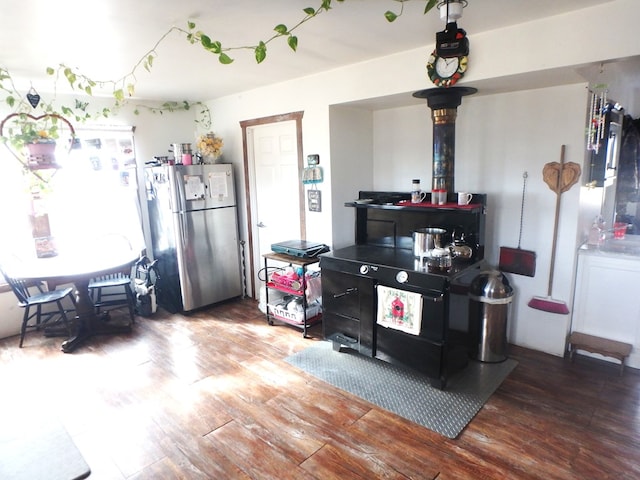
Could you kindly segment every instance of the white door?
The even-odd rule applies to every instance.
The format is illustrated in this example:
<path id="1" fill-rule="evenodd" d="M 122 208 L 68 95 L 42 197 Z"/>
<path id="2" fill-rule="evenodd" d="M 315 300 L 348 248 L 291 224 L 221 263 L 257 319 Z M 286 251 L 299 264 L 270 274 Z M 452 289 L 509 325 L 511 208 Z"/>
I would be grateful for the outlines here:
<path id="1" fill-rule="evenodd" d="M 255 256 L 257 260 L 254 275 L 264 266 L 262 255 L 271 251 L 271 245 L 277 242 L 301 238 L 300 217 L 300 194 L 301 184 L 298 161 L 298 151 L 296 122 L 292 120 L 255 126 L 248 129 L 248 151 L 253 160 L 253 174 L 255 190 L 253 197 L 253 228 Z M 255 285 L 261 285 L 257 280 Z"/>

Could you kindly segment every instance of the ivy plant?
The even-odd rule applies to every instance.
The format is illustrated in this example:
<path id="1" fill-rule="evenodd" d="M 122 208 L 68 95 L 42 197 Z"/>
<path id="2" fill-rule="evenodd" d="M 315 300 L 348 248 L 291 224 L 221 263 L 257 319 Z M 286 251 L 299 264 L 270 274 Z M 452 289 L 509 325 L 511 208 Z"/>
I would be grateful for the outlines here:
<path id="1" fill-rule="evenodd" d="M 284 38 L 291 51 L 297 51 L 299 41 L 296 32 L 299 28 L 319 15 L 332 9 L 333 0 L 320 0 L 320 4 L 316 7 L 303 8 L 303 16 L 295 25 L 289 26 L 281 23 L 276 25 L 271 36 L 252 45 L 240 46 L 226 46 L 199 29 L 194 21 L 187 21 L 185 28 L 174 26 L 164 33 L 148 51 L 143 54 L 129 72 L 114 80 L 99 81 L 65 64 L 46 68 L 46 73 L 53 78 L 54 88 L 60 79 L 66 81 L 73 91 L 82 94 L 82 99 L 76 98 L 72 104 L 54 107 L 55 98 L 45 102 L 40 102 L 38 113 L 52 115 L 59 115 L 76 122 L 83 122 L 91 118 L 108 117 L 115 114 L 121 107 L 130 102 L 136 91 L 137 74 L 141 68 L 150 72 L 158 55 L 158 47 L 169 36 L 175 34 L 183 36 L 189 44 L 199 46 L 216 57 L 221 64 L 228 65 L 234 62 L 232 54 L 241 50 L 251 50 L 258 65 L 266 60 L 269 43 Z M 13 113 L 34 113 L 36 109 L 28 95 L 22 95 L 16 87 L 8 69 L 0 66 L 0 91 L 5 93 L 5 103 L 11 108 Z M 184 101 L 168 101 L 156 106 L 135 105 L 135 114 L 144 108 L 154 113 L 162 113 L 198 108 L 196 122 L 204 129 L 208 129 L 211 123 L 211 114 L 208 107 L 201 102 Z M 91 97 L 95 89 L 110 90 L 114 101 L 112 108 L 105 107 L 90 114 L 87 97 Z M 411 0 L 388 0 L 400 3 L 400 9 L 397 13 L 390 10 L 384 13 L 385 18 L 391 23 L 403 14 L 404 3 Z M 438 4 L 439 0 L 416 0 L 425 2 L 425 14 Z M 0 132 L 0 141 L 11 143 L 11 139 Z M 51 137 L 55 136 L 58 132 L 50 131 Z M 342 3 L 346 0 L 335 0 L 336 3 Z"/>

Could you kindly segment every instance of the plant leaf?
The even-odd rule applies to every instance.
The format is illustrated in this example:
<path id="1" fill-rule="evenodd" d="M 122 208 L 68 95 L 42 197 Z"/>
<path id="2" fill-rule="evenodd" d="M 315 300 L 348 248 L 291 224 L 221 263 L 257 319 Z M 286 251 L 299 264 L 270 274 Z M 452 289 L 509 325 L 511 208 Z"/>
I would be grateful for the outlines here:
<path id="1" fill-rule="evenodd" d="M 286 35 L 288 32 L 288 31 L 287 27 L 283 24 L 278 24 L 274 29 L 278 34 L 282 35 Z"/>
<path id="2" fill-rule="evenodd" d="M 71 87 L 74 88 L 74 85 L 76 81 L 76 75 L 72 72 L 70 68 L 68 68 L 68 67 L 64 69 L 64 74 Z"/>
<path id="3" fill-rule="evenodd" d="M 144 68 L 149 72 L 150 72 L 153 65 L 154 57 L 154 55 L 153 54 L 149 54 L 143 63 Z"/>
<path id="4" fill-rule="evenodd" d="M 388 22 L 392 22 L 396 20 L 398 16 L 398 15 L 391 11 L 386 11 L 384 15 L 386 19 Z"/>
<path id="5" fill-rule="evenodd" d="M 200 40 L 202 45 L 205 49 L 210 50 L 212 45 L 211 39 L 207 35 L 203 34 L 200 36 Z"/>
<path id="6" fill-rule="evenodd" d="M 426 5 L 425 7 L 424 14 L 428 13 L 429 11 L 435 7 L 439 0 L 429 0 Z"/>
<path id="7" fill-rule="evenodd" d="M 292 35 L 288 37 L 287 42 L 289 46 L 293 51 L 297 51 L 298 42 L 298 38 L 295 36 Z"/>
<path id="8" fill-rule="evenodd" d="M 303 11 L 308 15 L 313 15 L 315 14 L 315 10 L 311 7 L 308 7 L 303 9 Z"/>
<path id="9" fill-rule="evenodd" d="M 219 54 L 219 59 L 220 63 L 225 64 L 223 65 L 231 64 L 234 60 L 225 53 L 223 52 Z"/>
<path id="10" fill-rule="evenodd" d="M 255 58 L 257 63 L 259 64 L 266 59 L 266 44 L 262 41 L 260 41 L 259 45 L 255 47 Z"/>

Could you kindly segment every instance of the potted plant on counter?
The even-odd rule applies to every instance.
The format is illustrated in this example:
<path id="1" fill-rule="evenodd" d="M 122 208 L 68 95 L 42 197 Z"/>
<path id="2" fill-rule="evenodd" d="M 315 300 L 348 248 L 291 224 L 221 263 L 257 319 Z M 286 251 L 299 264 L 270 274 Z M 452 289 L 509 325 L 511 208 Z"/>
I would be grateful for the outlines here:
<path id="1" fill-rule="evenodd" d="M 216 136 L 213 132 L 209 132 L 198 137 L 196 145 L 199 155 L 202 159 L 202 163 L 215 163 L 222 153 L 222 149 L 224 144 L 222 138 Z"/>

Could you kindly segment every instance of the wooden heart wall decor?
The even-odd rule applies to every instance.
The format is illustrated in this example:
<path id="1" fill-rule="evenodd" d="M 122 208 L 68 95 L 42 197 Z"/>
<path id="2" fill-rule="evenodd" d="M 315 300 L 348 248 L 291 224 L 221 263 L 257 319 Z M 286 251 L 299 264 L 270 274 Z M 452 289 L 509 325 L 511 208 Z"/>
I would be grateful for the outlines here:
<path id="1" fill-rule="evenodd" d="M 543 166 L 543 179 L 550 189 L 556 193 L 563 193 L 569 190 L 573 185 L 577 183 L 581 174 L 581 169 L 580 165 L 574 162 L 561 163 L 557 162 L 549 162 Z"/>

